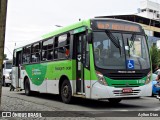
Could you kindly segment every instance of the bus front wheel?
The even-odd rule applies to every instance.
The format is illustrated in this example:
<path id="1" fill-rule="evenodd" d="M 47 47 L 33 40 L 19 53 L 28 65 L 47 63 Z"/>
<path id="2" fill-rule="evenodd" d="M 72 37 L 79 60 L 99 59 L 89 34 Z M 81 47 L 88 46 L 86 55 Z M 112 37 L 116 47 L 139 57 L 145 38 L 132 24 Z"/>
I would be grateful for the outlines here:
<path id="1" fill-rule="evenodd" d="M 61 93 L 60 94 L 63 102 L 68 104 L 69 103 L 71 102 L 72 95 L 72 91 L 71 86 L 68 80 L 64 80 L 61 87 Z"/>
<path id="2" fill-rule="evenodd" d="M 30 96 L 32 91 L 30 89 L 30 84 L 28 78 L 27 78 L 25 82 L 25 94 L 28 96 Z"/>
<path id="3" fill-rule="evenodd" d="M 123 99 L 117 98 L 111 98 L 107 100 L 112 104 L 117 104 Z"/>

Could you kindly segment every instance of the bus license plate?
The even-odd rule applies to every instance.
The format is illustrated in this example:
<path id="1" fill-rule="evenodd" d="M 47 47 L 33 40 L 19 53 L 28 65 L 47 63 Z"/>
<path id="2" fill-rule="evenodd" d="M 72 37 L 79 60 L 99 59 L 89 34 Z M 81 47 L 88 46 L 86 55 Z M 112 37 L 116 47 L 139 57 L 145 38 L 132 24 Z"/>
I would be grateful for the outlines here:
<path id="1" fill-rule="evenodd" d="M 123 88 L 122 91 L 124 93 L 131 93 L 132 92 L 132 88 Z"/>

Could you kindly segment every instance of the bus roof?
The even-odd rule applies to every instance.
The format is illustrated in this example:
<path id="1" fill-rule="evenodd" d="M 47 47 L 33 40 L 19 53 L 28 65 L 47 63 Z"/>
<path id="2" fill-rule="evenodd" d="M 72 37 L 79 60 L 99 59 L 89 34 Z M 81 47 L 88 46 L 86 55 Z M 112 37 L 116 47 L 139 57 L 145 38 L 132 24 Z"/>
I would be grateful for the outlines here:
<path id="1" fill-rule="evenodd" d="M 90 20 L 107 20 L 120 21 L 129 23 L 133 23 L 140 26 L 140 25 L 134 22 L 124 20 L 120 19 L 108 18 L 94 18 L 90 19 L 84 20 L 78 22 L 65 27 L 62 27 L 49 33 L 43 35 L 37 38 L 32 40 L 32 42 L 30 44 L 43 40 L 44 39 L 46 39 L 59 34 L 72 30 L 73 30 L 80 27 L 85 26 L 91 27 L 90 26 Z M 24 44 L 23 42 L 23 45 L 20 45 L 15 48 L 16 49 L 20 49 L 24 46 L 29 45 L 29 44 Z"/>
<path id="2" fill-rule="evenodd" d="M 83 20 L 78 22 L 65 27 L 62 27 L 49 33 L 43 35 L 38 38 L 32 40 L 32 42 L 29 44 L 35 43 L 33 42 L 37 42 L 47 38 L 49 38 L 56 35 L 69 31 L 75 29 L 79 27 L 86 26 L 90 26 L 90 19 L 86 20 Z M 15 49 L 21 48 L 22 47 L 28 45 L 30 45 L 28 44 L 26 44 L 24 45 L 24 42 L 23 45 L 17 46 Z"/>

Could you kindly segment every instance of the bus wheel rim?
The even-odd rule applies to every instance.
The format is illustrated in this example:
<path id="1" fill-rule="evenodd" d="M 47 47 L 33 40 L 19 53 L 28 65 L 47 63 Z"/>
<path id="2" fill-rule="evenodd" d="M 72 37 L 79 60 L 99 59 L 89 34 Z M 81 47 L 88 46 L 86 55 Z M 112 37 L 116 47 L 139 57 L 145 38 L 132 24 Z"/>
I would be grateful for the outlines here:
<path id="1" fill-rule="evenodd" d="M 62 91 L 64 97 L 66 97 L 67 99 L 68 95 L 68 88 L 69 90 L 68 85 L 65 85 L 63 89 L 63 93 Z"/>

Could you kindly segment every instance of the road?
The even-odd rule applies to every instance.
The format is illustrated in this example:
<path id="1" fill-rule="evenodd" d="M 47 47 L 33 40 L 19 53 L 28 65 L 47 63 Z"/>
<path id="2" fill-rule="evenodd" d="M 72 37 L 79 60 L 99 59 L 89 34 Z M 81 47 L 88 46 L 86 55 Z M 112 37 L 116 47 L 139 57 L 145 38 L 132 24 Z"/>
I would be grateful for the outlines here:
<path id="1" fill-rule="evenodd" d="M 75 116 L 77 115 L 80 117 L 87 115 L 85 113 L 91 117 L 91 115 L 96 116 L 102 117 L 106 117 L 107 115 L 107 111 L 109 116 L 111 115 L 112 119 L 117 116 L 114 116 L 116 111 L 117 111 L 121 112 L 116 115 L 120 115 L 129 117 L 128 114 L 132 113 L 127 111 L 137 111 L 140 113 L 145 113 L 142 111 L 151 111 L 156 112 L 155 115 L 158 111 L 158 117 L 160 117 L 160 101 L 159 101 L 154 97 L 146 97 L 131 99 L 126 99 L 120 102 L 119 104 L 115 105 L 110 104 L 108 101 L 103 101 L 91 100 L 79 98 L 74 98 L 74 100 L 72 104 L 65 104 L 61 102 L 61 100 L 58 95 L 46 94 L 34 94 L 34 96 L 26 96 L 23 91 L 18 92 L 14 91 L 9 92 L 9 87 L 3 87 L 2 90 L 2 104 L 1 109 L 4 111 L 73 111 L 73 115 L 76 110 Z M 123 111 L 126 111 L 124 114 Z M 138 117 L 138 114 L 137 116 L 134 117 Z M 154 118 L 155 120 L 155 117 L 151 117 Z"/>

